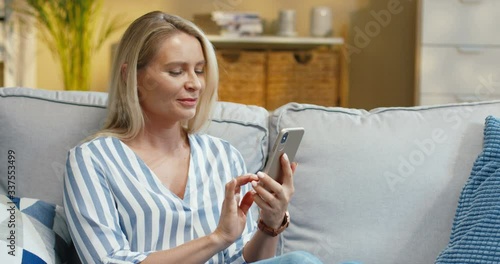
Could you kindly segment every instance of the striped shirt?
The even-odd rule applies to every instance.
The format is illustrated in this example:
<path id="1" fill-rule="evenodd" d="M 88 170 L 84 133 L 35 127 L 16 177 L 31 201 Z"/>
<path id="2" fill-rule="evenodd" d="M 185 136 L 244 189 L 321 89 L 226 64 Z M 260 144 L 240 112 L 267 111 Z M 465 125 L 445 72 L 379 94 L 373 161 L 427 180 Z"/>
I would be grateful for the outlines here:
<path id="1" fill-rule="evenodd" d="M 235 177 L 246 173 L 246 167 L 240 153 L 226 141 L 206 135 L 192 134 L 189 139 L 191 149 L 189 169 L 185 195 L 182 199 L 167 189 L 148 167 L 130 148 L 117 138 L 111 137 L 100 137 L 80 145 L 70 150 L 67 162 L 64 189 L 64 204 L 70 232 L 79 255 L 84 263 L 138 263 L 145 259 L 149 253 L 175 247 L 189 241 L 212 233 L 218 225 L 225 189 L 225 184 Z M 244 263 L 242 252 L 244 244 L 249 240 L 256 229 L 256 223 L 248 213 L 247 224 L 241 238 L 229 247 L 213 256 L 207 263 Z M 246 185 L 242 189 L 242 196 L 250 188 Z"/>

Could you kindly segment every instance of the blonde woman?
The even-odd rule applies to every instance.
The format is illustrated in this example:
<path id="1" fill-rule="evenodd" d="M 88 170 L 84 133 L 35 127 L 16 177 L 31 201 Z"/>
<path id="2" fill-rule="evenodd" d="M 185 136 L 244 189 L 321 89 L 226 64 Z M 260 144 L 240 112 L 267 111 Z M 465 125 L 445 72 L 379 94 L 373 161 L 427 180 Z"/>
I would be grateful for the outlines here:
<path id="1" fill-rule="evenodd" d="M 226 141 L 204 134 L 197 133 L 207 121 L 217 97 L 218 71 L 213 48 L 202 32 L 193 24 L 179 17 L 156 11 L 144 15 L 132 23 L 123 35 L 117 52 L 109 95 L 108 118 L 104 128 L 90 139 L 71 150 L 68 157 L 64 194 L 64 203 L 71 234 L 78 253 L 83 263 L 242 263 L 267 259 L 262 263 L 320 263 L 317 259 L 307 253 L 299 252 L 273 258 L 278 241 L 276 235 L 288 225 L 287 207 L 294 191 L 292 175 L 297 165 L 282 157 L 284 185 L 276 183 L 264 173 L 248 174 L 240 153 Z M 260 208 L 260 224 L 247 212 L 254 201 Z M 263 182 L 270 191 L 263 188 L 257 182 Z"/>

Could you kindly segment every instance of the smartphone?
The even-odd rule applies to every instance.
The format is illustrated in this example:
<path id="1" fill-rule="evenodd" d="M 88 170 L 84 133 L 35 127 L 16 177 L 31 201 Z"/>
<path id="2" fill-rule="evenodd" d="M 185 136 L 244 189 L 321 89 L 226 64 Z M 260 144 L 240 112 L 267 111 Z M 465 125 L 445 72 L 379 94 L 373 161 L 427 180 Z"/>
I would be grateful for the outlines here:
<path id="1" fill-rule="evenodd" d="M 293 162 L 298 149 L 305 131 L 303 127 L 297 127 L 295 128 L 286 128 L 282 129 L 276 139 L 269 155 L 269 157 L 265 167 L 264 172 L 274 179 L 280 183 L 283 181 L 279 178 L 281 176 L 282 172 L 281 160 L 280 159 L 283 154 L 286 153 L 290 161 L 290 163 Z"/>

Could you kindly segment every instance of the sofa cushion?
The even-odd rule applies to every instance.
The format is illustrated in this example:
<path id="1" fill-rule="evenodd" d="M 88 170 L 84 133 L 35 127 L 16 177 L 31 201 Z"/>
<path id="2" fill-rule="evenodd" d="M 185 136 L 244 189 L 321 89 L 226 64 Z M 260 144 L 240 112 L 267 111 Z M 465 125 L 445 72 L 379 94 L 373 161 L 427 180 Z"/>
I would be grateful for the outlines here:
<path id="1" fill-rule="evenodd" d="M 280 253 L 296 250 L 306 250 L 316 255 L 327 263 L 337 263 L 348 260 L 364 263 L 433 263 L 438 254 L 447 245 L 459 194 L 468 177 L 474 161 L 482 147 L 482 133 L 486 115 L 500 115 L 500 101 L 464 104 L 399 108 L 379 108 L 370 111 L 290 103 L 276 110 L 270 117 L 270 143 L 275 140 L 279 128 L 300 126 L 306 128 L 303 140 L 296 156 L 298 166 L 294 179 L 296 192 L 289 206 L 291 225 L 283 234 Z"/>
<path id="2" fill-rule="evenodd" d="M 16 264 L 27 263 L 33 264 L 52 263 L 67 263 L 69 256 L 69 249 L 71 244 L 71 240 L 67 226 L 63 208 L 59 206 L 34 199 L 10 197 L 0 195 L 0 224 L 3 235 L 0 240 L 0 245 L 4 250 L 0 250 L 0 258 L 6 263 Z"/>
<path id="3" fill-rule="evenodd" d="M 226 102 L 220 102 L 215 109 L 214 114 L 207 128 L 204 132 L 225 139 L 239 150 L 245 159 L 248 171 L 254 173 L 262 169 L 267 157 L 268 147 L 268 111 L 262 107 Z"/>
<path id="4" fill-rule="evenodd" d="M 52 91 L 24 88 L 1 88 L 0 93 L 0 161 L 0 171 L 7 171 L 7 160 L 14 161 L 9 176 L 15 174 L 13 179 L 7 180 L 7 175 L 1 175 L 0 182 L 0 194 L 6 194 L 8 190 L 12 196 L 37 198 L 50 203 L 62 205 L 62 184 L 65 165 L 68 150 L 100 127 L 104 121 L 105 116 L 106 94 L 95 92 L 76 92 Z M 9 159 L 8 155 L 9 151 L 14 153 L 13 158 Z"/>
<path id="5" fill-rule="evenodd" d="M 436 262 L 440 264 L 455 263 L 500 263 L 500 200 L 500 120 L 491 116 L 486 119 L 484 134 L 484 143 L 483 150 L 476 160 L 469 178 L 461 193 L 452 229 L 450 240 L 448 245 L 440 255 Z"/>
<path id="6" fill-rule="evenodd" d="M 66 159 L 68 150 L 99 129 L 105 120 L 107 93 L 97 92 L 54 91 L 28 88 L 0 88 L 0 171 L 12 173 L 0 175 L 0 194 L 36 198 L 55 204 L 62 205 L 62 182 Z M 217 106 L 213 114 L 213 121 L 209 125 L 206 132 L 229 141 L 241 152 L 247 164 L 249 171 L 256 171 L 262 167 L 267 154 L 268 142 L 268 113 L 265 109 L 255 106 L 245 106 L 237 104 L 221 102 Z M 13 153 L 9 159 L 9 152 Z"/>

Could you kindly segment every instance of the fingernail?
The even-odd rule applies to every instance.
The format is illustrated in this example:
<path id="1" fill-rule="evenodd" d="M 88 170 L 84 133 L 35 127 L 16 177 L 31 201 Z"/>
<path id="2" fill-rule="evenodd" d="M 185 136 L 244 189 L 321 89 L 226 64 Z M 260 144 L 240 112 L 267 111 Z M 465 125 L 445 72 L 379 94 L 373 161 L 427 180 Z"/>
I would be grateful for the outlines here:
<path id="1" fill-rule="evenodd" d="M 289 161 L 289 159 L 286 153 L 284 153 L 283 156 L 286 161 Z"/>
<path id="2" fill-rule="evenodd" d="M 260 178 L 264 178 L 264 173 L 260 171 L 258 173 L 257 171 L 257 176 Z"/>
<path id="3" fill-rule="evenodd" d="M 255 187 L 259 184 L 255 181 L 252 181 L 251 184 L 254 188 Z"/>
<path id="4" fill-rule="evenodd" d="M 238 200 L 240 199 L 240 193 L 236 193 L 235 195 L 235 199 Z"/>

